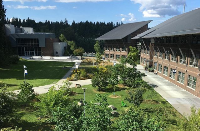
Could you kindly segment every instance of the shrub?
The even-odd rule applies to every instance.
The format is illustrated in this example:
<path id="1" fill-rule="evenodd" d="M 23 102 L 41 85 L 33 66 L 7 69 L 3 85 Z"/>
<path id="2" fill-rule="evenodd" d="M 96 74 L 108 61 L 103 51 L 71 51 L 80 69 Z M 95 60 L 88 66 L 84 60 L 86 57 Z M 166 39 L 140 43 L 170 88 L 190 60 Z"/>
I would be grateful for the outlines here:
<path id="1" fill-rule="evenodd" d="M 85 78 L 87 78 L 87 74 L 85 70 L 86 69 L 80 69 L 80 77 Z"/>
<path id="2" fill-rule="evenodd" d="M 19 89 L 20 87 L 20 91 L 18 95 L 18 99 L 23 102 L 25 102 L 23 103 L 29 102 L 35 98 L 35 94 L 33 89 L 33 85 L 28 84 L 30 83 L 24 82 L 22 85 L 21 83 Z"/>
<path id="3" fill-rule="evenodd" d="M 10 118 L 10 116 L 9 116 L 13 111 L 14 103 L 13 105 L 14 101 L 13 101 L 11 96 L 13 96 L 12 93 L 7 92 L 7 87 L 4 83 L 4 87 L 0 87 L 1 90 L 2 88 L 2 91 L 0 93 L 0 127 L 3 127 L 4 124 L 2 123 L 8 122 Z"/>
<path id="4" fill-rule="evenodd" d="M 117 121 L 117 124 L 118 130 L 123 131 L 128 131 L 126 130 L 133 131 L 161 131 L 162 129 L 162 123 L 157 120 L 157 118 L 151 118 L 144 112 L 138 108 L 136 107 L 131 107 L 128 111 L 128 112 L 122 114 Z"/>
<path id="5" fill-rule="evenodd" d="M 51 122 L 55 123 L 55 130 L 58 131 L 62 131 L 66 130 L 70 131 L 73 130 L 77 131 L 75 130 L 80 130 L 81 127 L 80 118 L 82 114 L 83 110 L 83 108 L 79 106 L 75 103 L 69 103 L 69 105 L 65 107 L 61 108 L 62 107 L 56 107 L 58 108 L 54 111 L 53 112 L 51 118 L 50 117 L 50 122 Z"/>
<path id="6" fill-rule="evenodd" d="M 62 107 L 60 108 L 67 106 L 68 106 L 69 101 L 68 96 L 70 94 L 71 90 L 72 89 L 68 88 L 70 86 L 66 86 L 68 84 L 66 83 L 65 82 L 65 86 L 64 86 L 60 87 L 60 90 L 56 90 L 56 89 L 53 85 L 49 90 L 49 92 L 41 96 L 38 96 L 39 102 L 35 103 L 35 107 L 38 107 L 42 115 L 51 115 L 52 111 L 53 111 L 58 107 Z"/>
<path id="7" fill-rule="evenodd" d="M 143 88 L 137 88 L 134 90 L 129 90 L 128 93 L 128 97 L 125 99 L 128 100 L 131 104 L 132 102 L 135 106 L 139 106 L 143 101 L 143 94 L 145 91 L 145 89 Z"/>
<path id="8" fill-rule="evenodd" d="M 19 57 L 16 55 L 10 56 L 10 60 L 9 58 L 11 64 L 17 64 L 19 61 Z"/>

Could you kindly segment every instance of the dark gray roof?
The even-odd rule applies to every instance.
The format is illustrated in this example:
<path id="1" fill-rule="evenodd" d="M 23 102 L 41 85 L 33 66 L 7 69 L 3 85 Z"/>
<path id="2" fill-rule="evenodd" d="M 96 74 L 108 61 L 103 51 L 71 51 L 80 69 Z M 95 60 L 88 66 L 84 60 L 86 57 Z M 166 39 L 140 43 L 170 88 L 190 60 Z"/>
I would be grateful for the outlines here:
<path id="1" fill-rule="evenodd" d="M 121 39 L 127 36 L 137 30 L 149 23 L 152 21 L 150 19 L 149 21 L 145 21 L 132 23 L 124 24 L 110 31 L 96 39 L 97 40 L 112 40 Z"/>
<path id="2" fill-rule="evenodd" d="M 133 38 L 133 39 L 144 38 L 160 37 L 167 36 L 183 35 L 188 34 L 199 34 L 200 32 L 200 8 L 199 8 L 192 11 L 185 13 L 182 14 L 174 17 L 146 31 L 140 34 Z"/>

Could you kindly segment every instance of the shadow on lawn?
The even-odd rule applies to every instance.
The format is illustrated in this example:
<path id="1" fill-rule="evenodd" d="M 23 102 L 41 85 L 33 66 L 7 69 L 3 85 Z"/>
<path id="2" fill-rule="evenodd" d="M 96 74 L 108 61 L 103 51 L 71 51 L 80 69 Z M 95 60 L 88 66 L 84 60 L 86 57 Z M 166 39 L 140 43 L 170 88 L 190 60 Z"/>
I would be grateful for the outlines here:
<path id="1" fill-rule="evenodd" d="M 105 88 L 101 89 L 100 93 L 101 92 L 110 92 L 108 93 L 114 92 L 114 88 L 108 87 L 110 88 Z M 120 87 L 116 87 L 115 90 L 115 92 L 118 91 L 126 90 L 128 88 L 122 87 L 124 88 Z"/>

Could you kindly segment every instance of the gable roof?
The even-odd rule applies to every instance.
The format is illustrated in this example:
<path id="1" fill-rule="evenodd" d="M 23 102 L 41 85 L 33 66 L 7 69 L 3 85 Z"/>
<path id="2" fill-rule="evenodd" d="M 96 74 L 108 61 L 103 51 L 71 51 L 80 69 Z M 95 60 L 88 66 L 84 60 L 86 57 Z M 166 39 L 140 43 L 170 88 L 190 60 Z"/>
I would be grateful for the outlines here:
<path id="1" fill-rule="evenodd" d="M 164 22 L 142 33 L 133 38 L 133 39 L 144 38 L 160 37 L 167 36 L 183 35 L 188 34 L 196 34 L 200 33 L 200 8 L 199 8 L 192 11 L 179 15 L 167 20 Z"/>
<path id="2" fill-rule="evenodd" d="M 110 31 L 96 39 L 97 40 L 112 40 L 121 39 L 125 37 L 139 29 L 147 24 L 151 22 L 151 20 L 147 21 L 137 22 L 133 23 L 123 24 L 121 26 L 117 27 L 114 29 Z"/>

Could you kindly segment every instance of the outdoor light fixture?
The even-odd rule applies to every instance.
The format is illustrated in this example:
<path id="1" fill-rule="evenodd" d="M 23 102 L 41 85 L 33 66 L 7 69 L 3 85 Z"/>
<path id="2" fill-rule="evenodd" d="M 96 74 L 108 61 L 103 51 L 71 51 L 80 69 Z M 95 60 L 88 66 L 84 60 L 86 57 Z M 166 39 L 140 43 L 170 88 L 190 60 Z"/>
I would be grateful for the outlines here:
<path id="1" fill-rule="evenodd" d="M 84 106 L 85 104 L 85 92 L 87 88 L 82 88 L 84 91 Z M 84 117 L 85 115 L 85 107 L 84 109 Z"/>
<path id="2" fill-rule="evenodd" d="M 29 74 L 28 73 L 26 69 L 27 68 L 24 64 L 23 66 L 24 70 L 24 82 L 26 82 L 25 75 Z"/>

